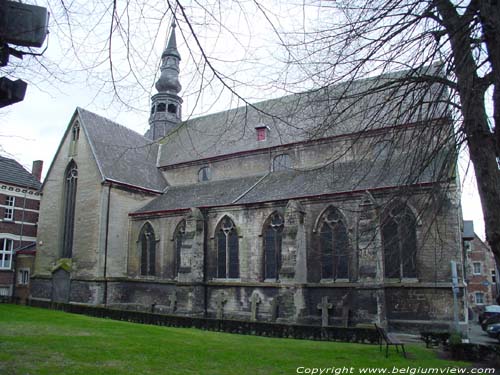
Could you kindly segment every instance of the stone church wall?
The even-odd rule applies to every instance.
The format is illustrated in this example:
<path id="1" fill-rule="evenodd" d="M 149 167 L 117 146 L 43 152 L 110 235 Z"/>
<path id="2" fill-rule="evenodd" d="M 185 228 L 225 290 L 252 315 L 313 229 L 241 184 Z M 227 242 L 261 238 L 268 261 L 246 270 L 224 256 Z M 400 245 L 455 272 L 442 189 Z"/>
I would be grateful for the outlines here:
<path id="1" fill-rule="evenodd" d="M 51 193 L 43 194 L 40 205 L 38 248 L 38 255 L 35 262 L 35 277 L 40 275 L 49 276 L 62 254 L 62 239 L 63 209 L 61 204 L 64 200 L 64 178 L 66 169 L 71 159 L 76 162 L 79 174 L 78 179 L 75 213 L 75 224 L 73 255 L 75 266 L 73 270 L 75 277 L 97 277 L 97 254 L 99 237 L 100 215 L 100 200 L 102 191 L 101 178 L 95 161 L 92 155 L 89 144 L 82 133 L 76 143 L 71 140 L 71 131 L 68 131 L 54 160 L 43 186 L 43 191 Z"/>
<path id="2" fill-rule="evenodd" d="M 450 260 L 461 260 L 459 241 L 460 231 L 459 211 L 453 190 L 436 212 L 430 212 L 435 205 L 432 189 L 424 188 L 408 196 L 407 203 L 419 218 L 417 225 L 417 278 L 400 281 L 385 279 L 381 238 L 379 218 L 385 206 L 394 196 L 388 193 L 347 195 L 331 198 L 303 200 L 300 204 L 299 227 L 304 228 L 305 240 L 300 246 L 306 254 L 306 279 L 300 282 L 299 247 L 292 258 L 294 269 L 290 275 L 284 273 L 279 281 L 263 281 L 262 276 L 262 225 L 275 210 L 285 216 L 292 209 L 289 202 L 281 202 L 214 208 L 204 211 L 205 226 L 200 231 L 206 231 L 206 252 L 198 253 L 200 257 L 205 257 L 205 275 L 195 281 L 188 277 L 181 280 L 171 273 L 174 248 L 172 236 L 178 223 L 184 218 L 189 216 L 189 212 L 177 212 L 162 217 L 132 218 L 129 252 L 129 278 L 136 279 L 133 289 L 117 282 L 111 303 L 147 311 L 153 304 L 155 311 L 172 312 L 187 315 L 203 315 L 205 308 L 207 316 L 238 319 L 321 324 L 321 311 L 319 307 L 325 297 L 331 305 L 328 316 L 329 324 L 342 325 L 374 321 L 383 324 L 414 326 L 420 321 L 439 324 L 452 319 L 452 300 L 449 265 Z M 351 243 L 350 279 L 334 282 L 321 281 L 317 250 L 317 220 L 330 205 L 339 209 L 345 217 Z M 236 226 L 238 233 L 240 278 L 236 279 L 215 279 L 216 255 L 215 229 L 224 215 L 230 217 Z M 140 257 L 136 245 L 137 237 L 145 221 L 149 221 L 159 236 L 156 256 L 160 272 L 155 278 L 139 276 Z M 284 234 L 283 249 L 288 246 L 286 237 L 293 234 Z M 170 301 L 175 294 L 175 305 Z"/>

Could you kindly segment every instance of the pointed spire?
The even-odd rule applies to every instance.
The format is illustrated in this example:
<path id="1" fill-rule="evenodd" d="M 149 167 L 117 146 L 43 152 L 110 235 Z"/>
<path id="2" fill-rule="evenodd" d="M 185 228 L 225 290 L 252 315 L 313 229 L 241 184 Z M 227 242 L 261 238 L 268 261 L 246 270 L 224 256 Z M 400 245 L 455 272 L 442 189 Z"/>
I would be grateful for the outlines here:
<path id="1" fill-rule="evenodd" d="M 179 81 L 179 64 L 181 57 L 177 49 L 175 29 L 175 21 L 173 21 L 171 27 L 171 33 L 166 47 L 162 55 L 161 73 L 156 85 L 158 92 L 164 92 L 178 94 L 182 88 Z"/>
<path id="2" fill-rule="evenodd" d="M 180 60 L 181 60 L 180 54 L 179 53 L 177 49 L 176 36 L 175 30 L 176 26 L 175 22 L 173 19 L 171 26 L 171 32 L 170 37 L 168 41 L 167 46 L 165 50 L 162 55 L 162 58 L 168 55 L 170 55 L 176 57 Z"/>

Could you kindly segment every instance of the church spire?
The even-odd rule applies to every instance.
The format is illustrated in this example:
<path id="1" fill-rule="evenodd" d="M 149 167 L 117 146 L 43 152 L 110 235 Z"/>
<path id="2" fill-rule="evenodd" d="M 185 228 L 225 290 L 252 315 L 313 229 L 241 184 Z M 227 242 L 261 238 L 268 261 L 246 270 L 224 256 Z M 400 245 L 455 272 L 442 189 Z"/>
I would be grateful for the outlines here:
<path id="1" fill-rule="evenodd" d="M 151 99 L 152 104 L 149 122 L 150 128 L 145 136 L 151 139 L 156 140 L 163 137 L 171 131 L 181 120 L 181 110 L 182 98 L 178 95 L 182 88 L 179 79 L 180 70 L 179 65 L 181 58 L 177 48 L 176 35 L 175 30 L 176 26 L 175 21 L 172 21 L 170 36 L 166 47 L 161 56 L 160 76 L 156 82 L 155 86 L 158 91 Z"/>
<path id="2" fill-rule="evenodd" d="M 181 91 L 181 86 L 179 80 L 179 63 L 181 58 L 177 48 L 175 29 L 175 22 L 172 22 L 171 29 L 171 33 L 166 48 L 162 54 L 162 63 L 160 69 L 161 73 L 156 85 L 158 92 L 169 92 L 177 94 Z"/>

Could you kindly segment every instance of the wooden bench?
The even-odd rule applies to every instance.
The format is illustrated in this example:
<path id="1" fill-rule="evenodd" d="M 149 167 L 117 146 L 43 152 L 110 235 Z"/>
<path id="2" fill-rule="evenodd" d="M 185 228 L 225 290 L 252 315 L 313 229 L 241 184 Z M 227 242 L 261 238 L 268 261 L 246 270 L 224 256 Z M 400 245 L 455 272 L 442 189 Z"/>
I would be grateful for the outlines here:
<path id="1" fill-rule="evenodd" d="M 381 327 L 376 324 L 375 323 L 375 328 L 379 334 L 379 338 L 380 352 L 382 349 L 383 342 L 385 342 L 386 348 L 386 357 L 388 357 L 388 354 L 389 346 L 396 346 L 396 350 L 399 354 L 399 348 L 400 346 L 404 357 L 406 358 L 406 354 L 405 350 L 404 343 L 403 343 L 395 337 L 389 333 L 388 333 Z"/>

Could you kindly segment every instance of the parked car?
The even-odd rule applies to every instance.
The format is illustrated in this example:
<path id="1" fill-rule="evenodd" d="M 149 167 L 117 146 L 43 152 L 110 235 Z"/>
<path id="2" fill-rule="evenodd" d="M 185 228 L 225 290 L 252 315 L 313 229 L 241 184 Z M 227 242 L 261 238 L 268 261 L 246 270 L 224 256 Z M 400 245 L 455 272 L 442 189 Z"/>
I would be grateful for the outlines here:
<path id="1" fill-rule="evenodd" d="M 488 325 L 486 331 L 487 333 L 490 337 L 498 339 L 500 342 L 500 323 L 494 323 Z"/>
<path id="2" fill-rule="evenodd" d="M 484 310 L 479 316 L 479 323 L 482 324 L 484 320 L 491 317 L 496 315 L 500 315 L 500 305 L 487 305 L 489 306 L 485 306 Z"/>
<path id="3" fill-rule="evenodd" d="M 500 314 L 495 315 L 491 316 L 490 317 L 483 320 L 481 324 L 482 330 L 485 331 L 486 331 L 488 325 L 496 323 L 500 323 Z"/>

